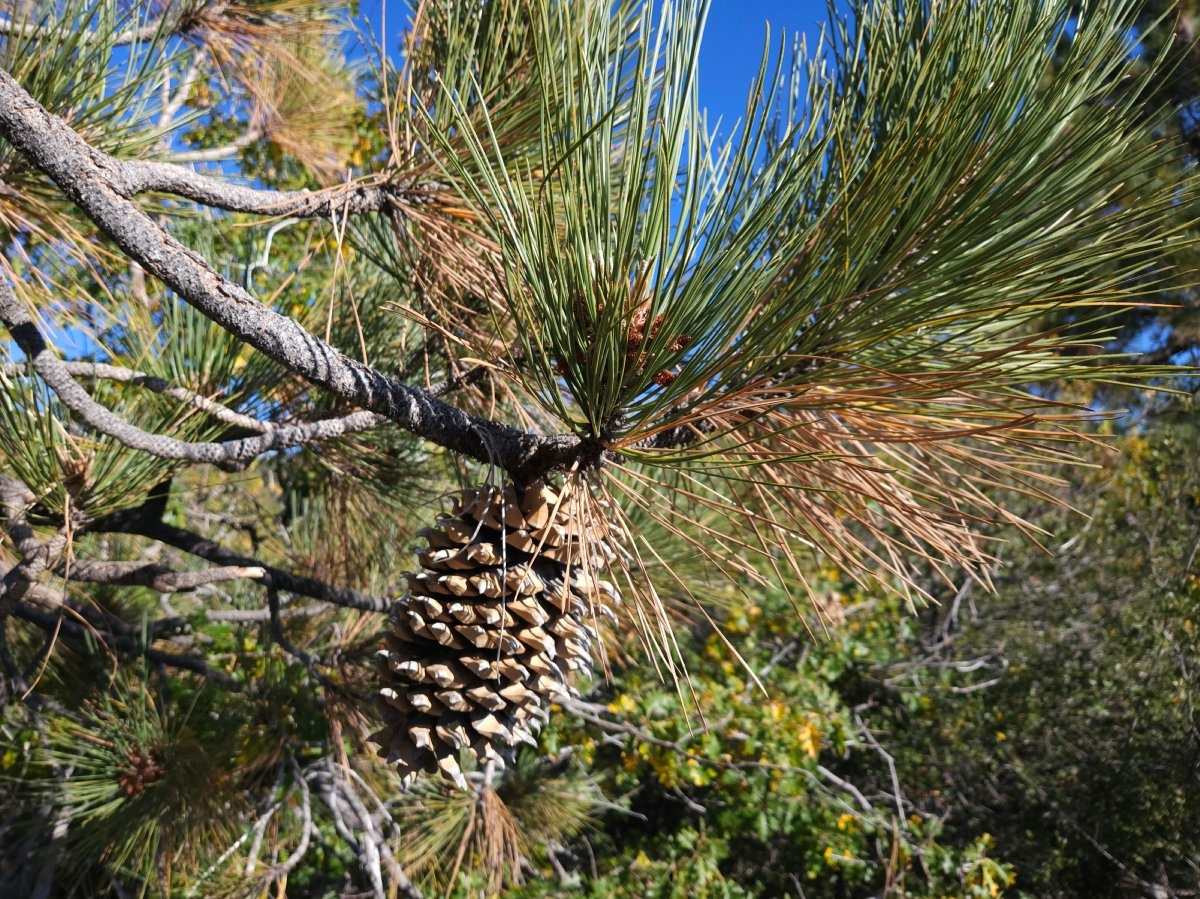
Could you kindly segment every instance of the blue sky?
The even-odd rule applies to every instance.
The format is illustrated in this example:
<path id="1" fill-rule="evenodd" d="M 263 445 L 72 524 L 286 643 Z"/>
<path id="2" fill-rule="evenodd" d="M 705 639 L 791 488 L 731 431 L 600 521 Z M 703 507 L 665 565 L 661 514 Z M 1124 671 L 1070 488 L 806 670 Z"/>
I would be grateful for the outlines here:
<path id="1" fill-rule="evenodd" d="M 722 132 L 728 133 L 728 127 L 743 114 L 749 85 L 760 65 L 769 23 L 772 46 L 776 46 L 782 29 L 790 35 L 798 31 L 808 34 L 812 46 L 826 18 L 826 5 L 824 0 L 713 0 L 700 53 L 700 81 L 701 103 L 708 107 L 712 123 L 719 116 L 723 119 Z"/>
<path id="2" fill-rule="evenodd" d="M 826 0 L 712 0 L 701 56 L 700 101 L 710 110 L 710 121 L 723 118 L 723 133 L 743 114 L 749 83 L 757 73 L 770 21 L 772 41 L 776 41 L 782 28 L 788 32 L 803 31 L 814 40 L 826 18 Z M 360 10 L 379 36 L 386 38 L 389 47 L 395 47 L 397 36 L 407 21 L 408 14 L 405 0 L 362 0 Z M 381 26 L 386 13 L 386 35 Z"/>

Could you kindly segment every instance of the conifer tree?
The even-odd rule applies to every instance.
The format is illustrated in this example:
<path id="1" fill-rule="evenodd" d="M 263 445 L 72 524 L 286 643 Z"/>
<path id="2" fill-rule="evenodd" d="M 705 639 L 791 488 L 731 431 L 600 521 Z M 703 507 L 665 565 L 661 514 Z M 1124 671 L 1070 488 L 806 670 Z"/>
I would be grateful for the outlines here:
<path id="1" fill-rule="evenodd" d="M 566 841 L 604 799 L 576 762 L 538 739 L 551 714 L 589 713 L 582 697 L 636 655 L 687 696 L 684 637 L 756 594 L 783 590 L 801 608 L 822 565 L 919 602 L 935 580 L 987 579 L 995 540 L 1025 523 L 1010 510 L 1012 491 L 1052 501 L 1043 466 L 1068 459 L 1096 415 L 1088 385 L 1161 375 L 1114 358 L 1099 367 L 1108 317 L 1177 283 L 1167 260 L 1192 248 L 1193 190 L 1150 103 L 1163 60 L 1129 51 L 1137 6 L 1123 2 L 861 0 L 815 44 L 771 40 L 738 127 L 715 129 L 697 100 L 698 58 L 706 1 L 419 0 L 397 56 L 346 51 L 348 11 L 314 0 L 50 1 L 0 3 L 0 320 L 6 329 L 0 378 L 0 658 L 4 707 L 0 879 L 22 895 L 419 894 L 409 871 L 434 866 L 447 884 L 476 875 L 493 890 L 526 874 L 532 847 Z"/>

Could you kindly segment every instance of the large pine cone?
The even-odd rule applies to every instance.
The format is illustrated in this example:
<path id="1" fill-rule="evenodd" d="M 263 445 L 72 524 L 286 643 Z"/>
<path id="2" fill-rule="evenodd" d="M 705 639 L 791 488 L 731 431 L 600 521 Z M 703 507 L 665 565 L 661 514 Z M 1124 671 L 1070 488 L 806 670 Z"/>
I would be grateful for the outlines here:
<path id="1" fill-rule="evenodd" d="M 531 743 L 547 714 L 542 702 L 574 695 L 573 675 L 591 671 L 598 616 L 612 617 L 611 606 L 620 601 L 616 588 L 596 576 L 612 552 L 595 522 L 571 521 L 555 490 L 539 482 L 525 489 L 485 487 L 461 492 L 450 515 L 441 515 L 436 527 L 421 531 L 429 546 L 416 554 L 423 571 L 407 575 L 410 593 L 394 603 L 385 649 L 380 652 L 383 685 L 379 693 L 386 726 L 373 736 L 389 764 L 397 765 L 406 788 L 420 772 L 438 772 L 464 789 L 467 785 L 460 766 L 461 752 L 467 752 L 479 763 L 510 764 L 517 743 Z"/>

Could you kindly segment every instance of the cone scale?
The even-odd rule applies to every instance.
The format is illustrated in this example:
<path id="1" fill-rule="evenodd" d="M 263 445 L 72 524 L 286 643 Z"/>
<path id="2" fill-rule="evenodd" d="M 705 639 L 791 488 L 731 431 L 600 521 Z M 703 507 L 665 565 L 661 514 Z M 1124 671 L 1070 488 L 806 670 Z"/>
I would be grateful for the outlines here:
<path id="1" fill-rule="evenodd" d="M 525 488 L 488 486 L 462 491 L 436 525 L 419 532 L 427 545 L 416 552 L 421 571 L 406 575 L 409 592 L 394 604 L 380 657 L 381 681 L 379 696 L 385 727 L 373 736 L 388 764 L 396 767 L 406 788 L 421 773 L 438 774 L 464 788 L 463 757 L 473 758 L 478 765 L 510 763 L 519 743 L 533 744 L 551 702 L 576 695 L 573 678 L 590 673 L 599 617 L 610 617 L 620 597 L 613 585 L 596 577 L 612 553 L 596 523 L 571 520 L 557 490 L 540 482 Z"/>

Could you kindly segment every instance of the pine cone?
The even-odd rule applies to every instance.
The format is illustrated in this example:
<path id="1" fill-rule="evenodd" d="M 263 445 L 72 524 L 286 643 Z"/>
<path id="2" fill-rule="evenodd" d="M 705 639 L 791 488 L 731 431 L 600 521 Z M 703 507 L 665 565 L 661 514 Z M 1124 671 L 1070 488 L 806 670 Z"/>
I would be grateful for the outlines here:
<path id="1" fill-rule="evenodd" d="M 372 737 L 389 763 L 397 766 L 406 788 L 419 772 L 438 773 L 465 789 L 460 760 L 463 750 L 480 763 L 510 764 L 517 743 L 531 743 L 547 714 L 542 702 L 577 695 L 571 683 L 576 672 L 590 673 L 598 616 L 613 617 L 611 607 L 620 601 L 616 587 L 595 575 L 611 557 L 611 550 L 595 523 L 570 520 L 556 490 L 540 482 L 524 489 L 486 487 L 462 492 L 449 515 L 440 516 L 437 526 L 419 532 L 429 545 L 416 554 L 423 571 L 406 575 L 410 593 L 394 603 L 385 648 L 379 652 L 382 672 L 381 704 L 386 726 Z"/>

